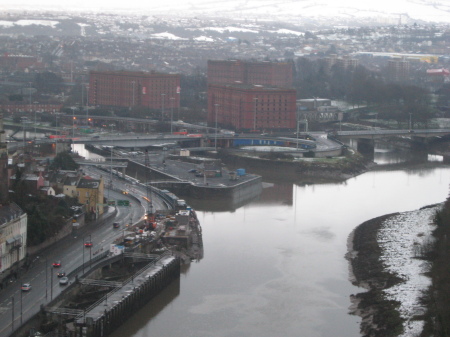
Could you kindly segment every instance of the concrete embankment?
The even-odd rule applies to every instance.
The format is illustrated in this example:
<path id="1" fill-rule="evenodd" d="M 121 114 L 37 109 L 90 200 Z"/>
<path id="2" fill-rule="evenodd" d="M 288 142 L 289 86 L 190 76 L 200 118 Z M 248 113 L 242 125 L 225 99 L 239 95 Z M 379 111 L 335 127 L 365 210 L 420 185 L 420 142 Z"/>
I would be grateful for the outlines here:
<path id="1" fill-rule="evenodd" d="M 264 159 L 259 157 L 229 153 L 221 153 L 221 157 L 230 167 L 245 167 L 257 174 L 266 177 L 266 176 L 273 177 L 274 172 L 279 172 L 278 178 L 291 181 L 296 181 L 300 180 L 317 182 L 326 181 L 342 181 L 366 172 L 372 163 L 368 162 L 361 155 L 354 155 L 346 157 L 336 158 L 328 158 L 312 159 L 306 158 L 297 161 L 285 160 L 274 160 Z"/>

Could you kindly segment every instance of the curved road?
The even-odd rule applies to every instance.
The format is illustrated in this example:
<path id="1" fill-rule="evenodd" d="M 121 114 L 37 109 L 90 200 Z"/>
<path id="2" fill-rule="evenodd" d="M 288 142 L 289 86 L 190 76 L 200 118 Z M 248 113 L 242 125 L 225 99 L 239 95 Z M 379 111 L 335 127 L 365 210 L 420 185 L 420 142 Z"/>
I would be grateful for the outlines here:
<path id="1" fill-rule="evenodd" d="M 0 292 L 0 336 L 7 336 L 17 327 L 39 311 L 41 305 L 45 305 L 62 292 L 65 287 L 59 284 L 58 271 L 63 270 L 68 274 L 76 268 L 82 265 L 84 260 L 86 270 L 88 270 L 90 260 L 95 254 L 109 249 L 109 244 L 119 237 L 125 235 L 125 224 L 139 221 L 145 215 L 145 200 L 146 192 L 144 188 L 134 185 L 130 190 L 138 200 L 114 191 L 109 191 L 111 199 L 130 199 L 130 207 L 117 207 L 117 215 L 110 220 L 101 222 L 95 227 L 91 224 L 83 227 L 55 243 L 40 253 L 31 266 L 18 280 Z M 114 187 L 123 189 L 128 185 L 125 181 L 115 178 Z M 88 175 L 96 176 L 105 173 L 93 168 L 84 169 Z M 31 283 L 32 289 L 28 292 L 22 292 L 20 288 L 23 283 Z M 153 202 L 156 209 L 162 209 L 166 208 L 163 202 L 155 199 Z M 51 264 L 57 260 L 61 261 L 61 268 L 54 268 Z M 90 248 L 86 248 L 83 243 L 90 240 L 94 245 Z M 121 228 L 113 229 L 112 222 L 119 222 Z M 70 277 L 70 282 L 74 281 L 74 276 Z M 110 212 L 114 211 L 110 208 Z"/>

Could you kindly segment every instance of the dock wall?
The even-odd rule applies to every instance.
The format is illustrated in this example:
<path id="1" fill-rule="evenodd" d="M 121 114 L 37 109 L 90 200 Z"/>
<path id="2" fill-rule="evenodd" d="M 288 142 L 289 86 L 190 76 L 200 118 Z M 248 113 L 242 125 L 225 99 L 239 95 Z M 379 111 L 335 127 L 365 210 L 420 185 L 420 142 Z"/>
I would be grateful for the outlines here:
<path id="1" fill-rule="evenodd" d="M 180 262 L 178 258 L 172 257 L 168 262 L 150 276 L 135 279 L 132 288 L 124 294 L 117 292 L 107 300 L 111 305 L 102 304 L 105 302 L 101 301 L 91 310 L 98 313 L 94 315 L 90 315 L 87 311 L 86 316 L 76 319 L 76 329 L 74 337 L 98 337 L 107 336 L 121 325 L 160 292 L 164 288 L 173 281 L 179 278 L 180 274 Z M 101 314 L 98 314 L 100 308 Z"/>

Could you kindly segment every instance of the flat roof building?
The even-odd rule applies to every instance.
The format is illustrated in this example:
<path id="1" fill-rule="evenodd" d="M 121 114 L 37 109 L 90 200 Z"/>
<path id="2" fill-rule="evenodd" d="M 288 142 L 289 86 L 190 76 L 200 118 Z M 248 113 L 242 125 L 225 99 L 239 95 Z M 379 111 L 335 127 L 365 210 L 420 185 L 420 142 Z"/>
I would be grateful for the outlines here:
<path id="1" fill-rule="evenodd" d="M 286 87 L 292 87 L 293 83 L 293 64 L 289 62 L 252 61 L 232 60 L 208 60 L 207 75 L 208 84 L 234 84 L 238 83 Z"/>
<path id="2" fill-rule="evenodd" d="M 151 109 L 166 110 L 179 107 L 180 97 L 180 74 L 167 74 L 152 72 L 112 71 L 91 71 L 89 83 L 89 105 L 111 107 L 133 108 L 137 106 Z"/>
<path id="3" fill-rule="evenodd" d="M 289 88 L 269 87 L 260 85 L 238 84 L 231 85 L 223 84 L 210 84 L 208 87 L 208 115 L 207 117 L 208 125 L 215 126 L 217 117 L 217 124 L 223 127 L 241 130 L 272 130 L 293 129 L 296 125 L 296 90 Z"/>

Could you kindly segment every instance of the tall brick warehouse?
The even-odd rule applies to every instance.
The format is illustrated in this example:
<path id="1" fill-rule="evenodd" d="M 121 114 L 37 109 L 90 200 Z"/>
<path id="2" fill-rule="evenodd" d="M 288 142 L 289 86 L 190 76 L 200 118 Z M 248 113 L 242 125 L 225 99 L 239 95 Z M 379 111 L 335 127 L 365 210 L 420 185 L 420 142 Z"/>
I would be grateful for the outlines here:
<path id="1" fill-rule="evenodd" d="M 110 71 L 91 71 L 89 83 L 89 105 L 109 107 L 115 107 L 130 108 L 138 106 L 161 110 L 173 108 L 179 108 L 180 97 L 180 75 L 176 74 L 167 74 L 152 72 Z"/>
<path id="2" fill-rule="evenodd" d="M 237 84 L 232 85 L 216 84 L 210 84 L 208 87 L 208 125 L 214 126 L 217 117 L 217 124 L 222 127 L 230 128 L 240 130 L 282 130 L 295 128 L 296 124 L 296 90 L 288 88 L 267 87 L 259 85 Z"/>
<path id="3" fill-rule="evenodd" d="M 208 84 L 233 84 L 237 83 L 263 85 L 283 87 L 292 87 L 293 83 L 293 64 L 289 62 L 249 61 L 234 60 L 208 60 L 207 76 Z"/>
<path id="4" fill-rule="evenodd" d="M 225 61 L 209 60 L 207 72 L 208 92 L 208 115 L 207 120 L 209 126 L 215 126 L 216 118 L 218 126 L 240 130 L 283 130 L 295 128 L 296 124 L 296 90 L 292 89 L 293 81 L 293 64 L 289 62 L 244 61 L 238 60 Z"/>

